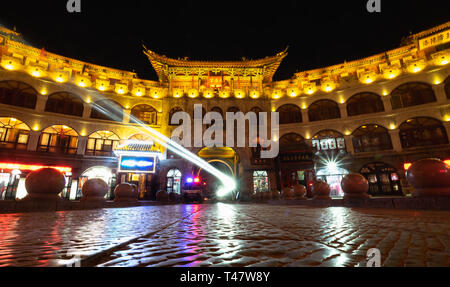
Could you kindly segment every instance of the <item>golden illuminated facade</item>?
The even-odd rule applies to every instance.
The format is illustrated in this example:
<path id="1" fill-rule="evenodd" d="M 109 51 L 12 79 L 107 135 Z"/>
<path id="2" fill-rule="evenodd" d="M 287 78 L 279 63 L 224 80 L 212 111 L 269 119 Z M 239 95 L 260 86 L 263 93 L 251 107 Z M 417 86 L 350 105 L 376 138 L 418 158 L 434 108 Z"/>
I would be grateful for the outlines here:
<path id="1" fill-rule="evenodd" d="M 63 57 L 24 44 L 20 34 L 0 27 L 0 172 L 0 185 L 3 199 L 16 197 L 27 171 L 27 165 L 71 167 L 71 171 L 67 173 L 68 185 L 64 197 L 76 199 L 78 190 L 86 178 L 102 175 L 113 186 L 118 182 L 126 181 L 136 183 L 141 190 L 141 198 L 152 199 L 157 190 L 177 191 L 186 175 L 202 172 L 157 144 L 148 146 L 152 140 L 132 118 L 136 118 L 168 137 L 176 127 L 170 124 L 170 118 L 177 110 L 193 114 L 194 104 L 202 104 L 205 111 L 228 112 L 280 112 L 280 132 L 274 139 L 280 143 L 280 155 L 274 159 L 260 159 L 258 148 L 191 148 L 190 150 L 240 180 L 240 189 L 244 195 L 269 189 L 278 189 L 300 183 L 309 186 L 316 177 L 327 180 L 332 187 L 334 195 L 339 196 L 342 192 L 336 184 L 346 172 L 360 172 L 369 179 L 372 195 L 401 195 L 409 193 L 404 173 L 409 163 L 422 158 L 435 157 L 445 160 L 450 159 L 450 97 L 449 62 L 450 22 L 409 37 L 401 47 L 378 55 L 333 66 L 297 73 L 291 79 L 273 82 L 273 76 L 286 55 L 287 50 L 263 59 L 228 62 L 208 62 L 168 58 L 145 48 L 144 52 L 157 73 L 159 81 L 140 80 L 135 73 L 108 68 Z M 143 149 L 162 153 L 156 174 L 127 174 L 118 172 L 114 150 L 127 144 L 131 138 L 135 150 Z"/>

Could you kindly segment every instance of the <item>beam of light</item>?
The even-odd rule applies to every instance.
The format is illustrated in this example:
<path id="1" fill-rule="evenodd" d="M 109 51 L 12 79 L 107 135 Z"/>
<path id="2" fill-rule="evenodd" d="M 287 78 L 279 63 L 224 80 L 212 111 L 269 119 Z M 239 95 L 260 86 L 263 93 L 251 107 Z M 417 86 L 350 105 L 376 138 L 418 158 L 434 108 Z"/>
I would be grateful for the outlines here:
<path id="1" fill-rule="evenodd" d="M 223 173 L 214 167 L 198 156 L 194 154 L 179 144 L 155 130 L 149 127 L 144 123 L 132 115 L 130 115 L 130 121 L 138 124 L 141 129 L 134 127 L 138 131 L 142 132 L 142 129 L 149 135 L 158 143 L 163 146 L 185 159 L 211 174 L 220 180 L 225 188 L 230 192 L 236 189 L 236 181 L 231 177 Z M 122 108 L 113 105 L 108 106 L 115 111 L 116 115 L 115 115 L 108 111 L 104 108 L 94 103 L 92 107 L 109 116 L 113 119 L 117 121 L 121 120 L 117 115 L 118 114 L 122 113 Z"/>

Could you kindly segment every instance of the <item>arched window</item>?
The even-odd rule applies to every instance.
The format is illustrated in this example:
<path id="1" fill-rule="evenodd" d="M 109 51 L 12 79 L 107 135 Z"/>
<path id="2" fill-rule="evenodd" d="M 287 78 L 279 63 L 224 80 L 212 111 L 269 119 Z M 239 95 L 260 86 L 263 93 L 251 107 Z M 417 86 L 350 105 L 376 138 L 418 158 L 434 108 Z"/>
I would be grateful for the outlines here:
<path id="1" fill-rule="evenodd" d="M 231 107 L 227 109 L 227 112 L 233 113 L 237 113 L 241 111 L 240 110 L 238 107 Z"/>
<path id="2" fill-rule="evenodd" d="M 346 147 L 345 140 L 344 136 L 340 133 L 336 131 L 332 130 L 323 130 L 316 134 L 312 139 L 312 144 L 313 148 L 317 150 L 318 152 L 322 151 L 324 152 L 337 150 L 338 151 L 346 151 Z"/>
<path id="3" fill-rule="evenodd" d="M 302 123 L 302 114 L 301 109 L 297 106 L 292 104 L 288 104 L 280 107 L 277 111 L 279 114 L 279 123 L 282 124 Z"/>
<path id="4" fill-rule="evenodd" d="M 410 148 L 415 147 L 436 145 L 443 144 L 448 144 L 448 139 L 447 134 L 445 129 L 441 122 L 435 119 L 426 117 L 417 117 L 409 120 L 400 125 L 400 137 L 402 144 L 403 148 Z"/>
<path id="5" fill-rule="evenodd" d="M 148 135 L 140 133 L 136 134 L 130 137 L 129 140 L 144 141 L 146 142 L 153 141 L 152 137 Z"/>
<path id="6" fill-rule="evenodd" d="M 26 150 L 29 138 L 30 128 L 25 124 L 21 121 L 14 118 L 0 118 L 0 148 L 24 150 Z"/>
<path id="7" fill-rule="evenodd" d="M 173 125 L 171 126 L 179 125 L 177 124 L 172 124 L 172 119 L 175 114 L 179 112 L 183 112 L 183 110 L 179 107 L 174 107 L 176 108 L 172 108 L 169 113 L 169 125 Z M 183 122 L 184 121 L 180 121 L 182 125 Z"/>
<path id="8" fill-rule="evenodd" d="M 312 104 L 308 109 L 308 114 L 310 122 L 327 120 L 340 118 L 340 110 L 338 105 L 336 102 L 329 100 L 321 100 Z"/>
<path id="9" fill-rule="evenodd" d="M 120 139 L 117 135 L 112 132 L 108 131 L 98 131 L 93 133 L 89 136 L 87 145 L 86 150 L 86 155 L 97 156 L 113 156 L 113 151 L 115 147 L 119 144 Z"/>
<path id="10" fill-rule="evenodd" d="M 223 116 L 223 110 L 219 107 L 214 107 L 210 110 L 213 112 L 219 113 L 223 118 L 224 114 Z"/>
<path id="11" fill-rule="evenodd" d="M 81 117 L 83 114 L 84 105 L 83 104 L 83 100 L 78 96 L 65 92 L 59 92 L 53 94 L 48 97 L 46 104 L 45 111 L 48 112 L 77 116 Z"/>
<path id="12" fill-rule="evenodd" d="M 177 194 L 180 194 L 181 190 L 181 183 L 182 173 L 177 169 L 173 169 L 169 170 L 166 177 L 167 181 L 167 192 L 173 192 Z"/>
<path id="13" fill-rule="evenodd" d="M 298 134 L 294 133 L 290 133 L 281 137 L 279 141 L 280 146 L 286 146 L 301 145 L 305 144 L 305 140 L 304 137 Z"/>
<path id="14" fill-rule="evenodd" d="M 364 92 L 365 93 L 360 93 L 353 96 L 347 101 L 347 110 L 348 116 L 354 116 L 373 113 L 384 112 L 384 106 L 380 96 L 374 93 Z"/>
<path id="15" fill-rule="evenodd" d="M 446 77 L 448 78 L 445 81 L 445 92 L 448 100 L 449 98 L 450 100 L 450 77 Z"/>
<path id="16" fill-rule="evenodd" d="M 366 125 L 359 128 L 353 132 L 353 144 L 355 153 L 366 152 L 378 151 L 385 150 L 392 150 L 392 144 L 390 135 L 387 129 L 381 126 L 372 124 L 370 125 Z"/>
<path id="17" fill-rule="evenodd" d="M 91 118 L 111 121 L 122 122 L 123 120 L 123 109 L 121 105 L 114 101 L 110 100 L 102 100 L 97 102 L 92 105 Z"/>
<path id="18" fill-rule="evenodd" d="M 0 83 L 0 103 L 10 105 L 22 107 L 31 109 L 35 109 L 37 98 L 37 94 L 36 90 L 29 85 L 21 82 L 13 81 L 4 81 Z"/>
<path id="19" fill-rule="evenodd" d="M 60 125 L 55 125 L 57 126 L 52 126 L 42 131 L 39 142 L 38 151 L 55 153 L 59 153 L 76 154 L 78 145 L 78 135 L 76 131 L 69 127 Z"/>
<path id="20" fill-rule="evenodd" d="M 391 94 L 391 101 L 393 109 L 398 109 L 403 108 L 425 104 L 429 103 L 436 102 L 436 98 L 433 89 L 431 85 L 425 83 L 415 82 L 404 84 L 396 88 Z"/>
<path id="21" fill-rule="evenodd" d="M 142 104 L 135 106 L 131 111 L 131 118 L 130 123 L 135 123 L 142 122 L 149 125 L 157 125 L 157 110 L 151 106 L 146 104 Z"/>

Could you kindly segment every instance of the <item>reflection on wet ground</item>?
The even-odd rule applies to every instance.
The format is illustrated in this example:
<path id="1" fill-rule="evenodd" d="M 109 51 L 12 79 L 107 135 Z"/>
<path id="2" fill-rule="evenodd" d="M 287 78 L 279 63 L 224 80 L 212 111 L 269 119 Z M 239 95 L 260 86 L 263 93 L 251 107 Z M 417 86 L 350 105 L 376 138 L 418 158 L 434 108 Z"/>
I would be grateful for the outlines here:
<path id="1" fill-rule="evenodd" d="M 101 266 L 260 266 L 365 266 L 367 249 L 380 248 L 383 266 L 450 266 L 450 211 L 420 211 L 369 209 L 288 207 L 284 206 L 209 204 L 198 205 L 155 206 L 115 209 L 0 215 L 0 266 L 49 266 L 65 263 L 60 259 L 67 259 L 77 254 L 84 258 L 96 253 L 101 255 L 94 261 L 85 261 Z"/>

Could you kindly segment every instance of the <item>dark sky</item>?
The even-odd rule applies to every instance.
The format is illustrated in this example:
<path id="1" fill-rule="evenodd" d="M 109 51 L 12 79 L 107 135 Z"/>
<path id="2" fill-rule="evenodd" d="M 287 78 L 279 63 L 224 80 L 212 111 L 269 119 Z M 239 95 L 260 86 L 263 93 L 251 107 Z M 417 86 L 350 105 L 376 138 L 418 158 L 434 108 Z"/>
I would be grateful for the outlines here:
<path id="1" fill-rule="evenodd" d="M 367 0 L 301 1 L 244 1 L 207 1 L 191 0 L 181 1 L 161 0 L 157 1 L 147 0 L 108 1 L 104 0 L 82 0 L 82 14 L 71 14 L 66 11 L 66 1 L 22 0 L 9 1 L 1 4 L 0 24 L 12 29 L 14 25 L 31 45 L 65 56 L 101 65 L 137 72 L 140 78 L 156 80 L 156 75 L 142 51 L 142 43 L 156 52 L 175 58 L 187 56 L 191 59 L 206 60 L 236 60 L 245 57 L 251 59 L 274 55 L 289 45 L 289 54 L 274 77 L 278 80 L 290 78 L 296 72 L 335 64 L 375 54 L 398 47 L 402 37 L 450 21 L 450 1 L 442 0 L 413 1 L 401 0 L 382 0 L 382 13 L 368 13 L 366 9 Z"/>

